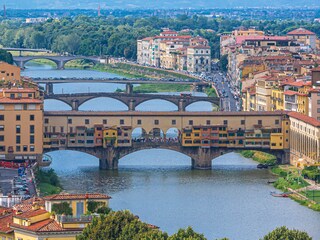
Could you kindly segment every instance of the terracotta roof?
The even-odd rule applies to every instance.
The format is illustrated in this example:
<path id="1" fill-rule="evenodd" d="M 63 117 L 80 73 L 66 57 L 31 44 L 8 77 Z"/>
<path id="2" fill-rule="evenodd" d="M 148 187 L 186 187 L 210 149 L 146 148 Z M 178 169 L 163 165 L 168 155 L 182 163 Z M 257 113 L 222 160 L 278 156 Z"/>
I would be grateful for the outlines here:
<path id="1" fill-rule="evenodd" d="M 111 197 L 107 195 L 98 193 L 89 193 L 85 194 L 57 194 L 44 197 L 44 200 L 74 200 L 91 199 L 110 199 Z"/>
<path id="2" fill-rule="evenodd" d="M 3 215 L 5 215 L 12 212 L 12 209 L 0 206 L 0 217 Z"/>
<path id="3" fill-rule="evenodd" d="M 19 204 L 14 205 L 13 209 L 17 211 L 21 211 L 23 212 L 30 211 L 32 208 L 32 204 L 36 202 L 39 206 L 43 206 L 44 208 L 45 204 L 45 203 L 43 199 L 38 197 L 35 197 L 31 198 L 22 202 Z"/>
<path id="4" fill-rule="evenodd" d="M 13 104 L 18 103 L 16 104 L 21 103 L 43 103 L 43 101 L 38 99 L 22 98 L 17 99 L 5 98 L 0 98 L 0 103 L 8 103 Z"/>
<path id="5" fill-rule="evenodd" d="M 31 226 L 24 226 L 17 224 L 11 224 L 11 227 L 19 229 L 21 229 L 34 232 L 65 232 L 76 231 L 80 231 L 83 229 L 65 229 L 61 227 L 59 223 L 58 223 L 53 219 L 47 219 L 42 221 L 29 225 Z"/>
<path id="6" fill-rule="evenodd" d="M 300 28 L 296 29 L 287 33 L 287 35 L 315 35 L 315 33 L 305 29 L 306 28 Z"/>
<path id="7" fill-rule="evenodd" d="M 147 41 L 153 40 L 153 37 L 147 37 L 140 40 Z"/>
<path id="8" fill-rule="evenodd" d="M 313 88 L 308 91 L 311 93 L 320 93 L 320 88 Z"/>
<path id="9" fill-rule="evenodd" d="M 310 81 L 304 82 L 306 81 L 297 81 L 295 82 L 289 82 L 284 85 L 287 85 L 299 87 L 306 86 L 311 86 L 312 84 L 312 82 Z"/>
<path id="10" fill-rule="evenodd" d="M 311 69 L 311 71 L 320 71 L 320 67 L 316 67 L 316 68 Z"/>
<path id="11" fill-rule="evenodd" d="M 236 44 L 241 44 L 245 41 L 289 41 L 289 39 L 287 37 L 283 36 L 237 36 L 236 39 Z"/>
<path id="12" fill-rule="evenodd" d="M 8 214 L 4 216 L 0 217 L 0 233 L 9 233 L 13 232 L 13 228 L 12 230 L 9 225 L 13 223 L 13 213 L 9 213 L 11 214 Z"/>
<path id="13" fill-rule="evenodd" d="M 13 88 L 7 89 L 9 88 L 2 88 L 4 89 L 0 89 L 0 92 L 6 92 L 4 93 L 9 92 L 7 93 L 16 92 L 22 92 L 20 93 L 25 92 L 32 92 L 30 93 L 36 92 L 36 89 L 30 88 Z"/>
<path id="14" fill-rule="evenodd" d="M 320 127 L 320 121 L 318 121 L 314 118 L 307 116 L 297 112 L 291 112 L 287 114 L 289 115 L 289 116 L 293 118 L 297 119 L 311 125 L 316 127 Z"/>
<path id="15" fill-rule="evenodd" d="M 178 34 L 178 32 L 174 31 L 164 31 L 159 34 Z"/>
<path id="16" fill-rule="evenodd" d="M 27 219 L 35 216 L 41 215 L 49 212 L 45 211 L 47 210 L 42 209 L 38 209 L 36 210 L 32 210 L 24 212 L 23 213 L 14 215 L 15 218 L 23 219 Z"/>
<path id="17" fill-rule="evenodd" d="M 295 95 L 302 96 L 306 96 L 308 95 L 304 94 L 294 91 L 288 90 L 286 91 L 282 94 L 291 96 Z"/>

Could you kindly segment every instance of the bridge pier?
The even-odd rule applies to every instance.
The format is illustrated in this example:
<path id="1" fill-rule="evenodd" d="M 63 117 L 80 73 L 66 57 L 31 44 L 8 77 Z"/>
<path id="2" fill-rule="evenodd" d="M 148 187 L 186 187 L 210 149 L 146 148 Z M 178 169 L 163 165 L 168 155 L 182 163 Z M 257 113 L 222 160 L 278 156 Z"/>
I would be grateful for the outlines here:
<path id="1" fill-rule="evenodd" d="M 131 99 L 129 103 L 129 111 L 135 111 L 135 102 L 137 102 L 133 99 Z"/>
<path id="2" fill-rule="evenodd" d="M 178 111 L 185 111 L 186 109 L 186 100 L 184 99 L 180 99 L 179 102 L 178 107 Z"/>
<path id="3" fill-rule="evenodd" d="M 197 85 L 197 91 L 199 92 L 203 92 L 203 85 Z"/>
<path id="4" fill-rule="evenodd" d="M 119 151 L 113 147 L 111 146 L 110 146 L 103 150 L 101 158 L 99 158 L 99 168 L 103 170 L 116 170 L 118 169 Z"/>
<path id="5" fill-rule="evenodd" d="M 72 110 L 74 111 L 78 111 L 79 105 L 79 100 L 75 99 L 73 99 L 72 102 Z"/>
<path id="6" fill-rule="evenodd" d="M 55 63 L 57 64 L 57 69 L 59 70 L 63 70 L 64 68 L 65 62 L 63 61 L 59 61 Z"/>
<path id="7" fill-rule="evenodd" d="M 199 147 L 197 152 L 198 154 L 194 157 L 192 159 L 192 168 L 195 169 L 203 169 L 201 170 L 211 169 L 212 167 L 212 162 L 213 156 L 212 158 L 211 148 L 203 148 Z"/>
<path id="8" fill-rule="evenodd" d="M 19 68 L 20 66 L 20 69 L 25 69 L 25 62 L 23 61 L 14 61 Z"/>
<path id="9" fill-rule="evenodd" d="M 131 83 L 127 83 L 126 86 L 126 93 L 128 94 L 132 94 L 133 92 L 133 85 Z"/>
<path id="10" fill-rule="evenodd" d="M 48 96 L 49 95 L 53 94 L 53 84 L 51 83 L 46 83 L 45 86 L 45 92 Z"/>

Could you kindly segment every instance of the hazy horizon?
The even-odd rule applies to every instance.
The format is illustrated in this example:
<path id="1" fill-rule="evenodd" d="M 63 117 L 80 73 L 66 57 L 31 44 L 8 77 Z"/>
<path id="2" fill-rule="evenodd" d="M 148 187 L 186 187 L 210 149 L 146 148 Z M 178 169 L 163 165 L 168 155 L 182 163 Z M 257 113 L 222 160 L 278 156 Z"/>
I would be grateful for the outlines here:
<path id="1" fill-rule="evenodd" d="M 6 8 L 19 9 L 96 9 L 100 3 L 102 9 L 105 8 L 144 8 L 142 9 L 151 8 L 155 9 L 170 8 L 233 8 L 260 7 L 283 8 L 289 7 L 294 8 L 298 8 L 320 7 L 320 0 L 268 0 L 270 1 L 262 0 L 258 0 L 254 1 L 250 0 L 176 0 L 174 6 L 171 0 L 114 0 L 110 1 L 72 0 L 31 0 L 27 1 L 21 0 L 0 0 L 0 5 L 6 5 Z"/>

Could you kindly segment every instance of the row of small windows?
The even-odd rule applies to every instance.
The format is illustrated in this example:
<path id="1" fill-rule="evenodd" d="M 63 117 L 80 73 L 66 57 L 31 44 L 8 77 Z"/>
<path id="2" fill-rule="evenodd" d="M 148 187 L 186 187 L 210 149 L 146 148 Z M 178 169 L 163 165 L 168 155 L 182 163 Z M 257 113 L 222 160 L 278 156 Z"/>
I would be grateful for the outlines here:
<path id="1" fill-rule="evenodd" d="M 35 121 L 35 115 L 29 115 L 29 121 Z M 16 115 L 16 121 L 21 121 L 21 115 Z M 5 116 L 4 115 L 0 115 L 0 121 L 4 121 L 5 120 Z"/>
<path id="2" fill-rule="evenodd" d="M 23 146 L 18 145 L 17 147 L 16 145 L 16 152 L 22 152 L 20 151 L 27 152 L 28 152 L 28 149 L 30 152 L 34 152 L 35 151 L 35 147 L 34 145 L 30 145 L 29 148 L 27 145 L 23 145 Z M 5 152 L 6 150 L 6 146 L 0 145 L 0 152 Z"/>
<path id="3" fill-rule="evenodd" d="M 14 106 L 14 110 L 36 110 L 36 104 L 15 104 Z M 5 109 L 5 105 L 4 104 L 0 104 L 0 110 L 4 110 Z"/>
<path id="4" fill-rule="evenodd" d="M 124 119 L 120 119 L 119 121 L 120 125 L 126 124 Z M 141 125 L 142 124 L 142 120 L 140 119 L 137 120 L 137 125 Z M 174 118 L 171 122 L 172 125 L 176 125 L 177 122 Z M 260 125 L 264 124 L 263 123 L 263 121 L 261 120 L 257 120 L 257 124 Z M 85 119 L 84 122 L 86 124 L 90 124 L 90 119 Z M 281 124 L 280 123 L 280 120 L 276 119 L 274 123 L 277 125 Z M 188 123 L 189 125 L 193 125 L 194 123 L 194 121 L 193 120 L 189 120 Z M 160 121 L 158 120 L 154 120 L 154 124 L 157 125 L 159 125 Z M 73 122 L 71 118 L 68 118 L 68 124 L 72 124 Z M 223 120 L 223 124 L 226 125 L 228 125 L 228 120 Z M 240 120 L 240 124 L 243 125 L 245 125 L 245 120 Z M 49 119 L 47 118 L 45 118 L 45 124 L 49 124 Z M 103 119 L 102 123 L 105 124 L 107 124 L 107 119 Z M 206 120 L 206 124 L 209 125 L 211 124 L 211 122 L 210 120 Z M 288 122 L 285 124 L 288 125 Z M 1 121 L 1 117 L 0 119 Z"/>

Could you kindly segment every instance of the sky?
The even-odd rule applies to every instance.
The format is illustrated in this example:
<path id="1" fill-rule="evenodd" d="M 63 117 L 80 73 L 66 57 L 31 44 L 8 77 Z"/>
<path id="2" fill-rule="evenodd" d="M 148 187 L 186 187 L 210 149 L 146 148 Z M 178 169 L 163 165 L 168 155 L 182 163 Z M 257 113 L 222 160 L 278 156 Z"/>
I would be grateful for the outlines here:
<path id="1" fill-rule="evenodd" d="M 316 6 L 320 7 L 320 0 L 248 0 L 173 0 L 113 0 L 103 1 L 101 0 L 0 0 L 0 5 L 4 5 L 8 8 L 26 9 L 37 8 L 56 9 L 67 8 L 76 9 L 74 8 L 85 9 L 96 9 L 100 2 L 101 8 L 174 8 L 223 8 L 246 7 L 312 7 Z"/>

